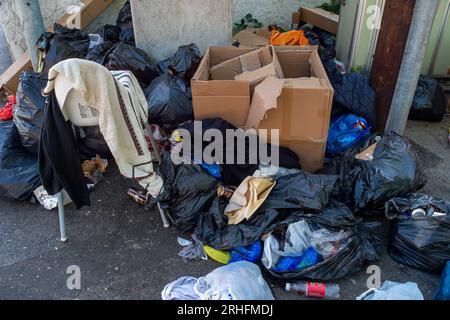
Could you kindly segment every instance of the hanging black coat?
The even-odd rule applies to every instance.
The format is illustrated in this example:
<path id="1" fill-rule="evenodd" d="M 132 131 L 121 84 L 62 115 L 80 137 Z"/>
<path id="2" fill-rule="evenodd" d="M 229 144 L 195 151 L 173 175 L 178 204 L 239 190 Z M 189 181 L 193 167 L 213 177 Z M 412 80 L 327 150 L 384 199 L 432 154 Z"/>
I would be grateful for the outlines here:
<path id="1" fill-rule="evenodd" d="M 65 189 L 78 209 L 84 206 L 90 206 L 89 194 L 82 169 L 79 155 L 77 151 L 74 133 L 70 123 L 66 122 L 59 106 L 58 102 L 54 93 L 47 98 L 44 114 L 43 124 L 39 149 L 39 171 L 42 183 L 47 192 L 51 195 L 55 195 Z"/>

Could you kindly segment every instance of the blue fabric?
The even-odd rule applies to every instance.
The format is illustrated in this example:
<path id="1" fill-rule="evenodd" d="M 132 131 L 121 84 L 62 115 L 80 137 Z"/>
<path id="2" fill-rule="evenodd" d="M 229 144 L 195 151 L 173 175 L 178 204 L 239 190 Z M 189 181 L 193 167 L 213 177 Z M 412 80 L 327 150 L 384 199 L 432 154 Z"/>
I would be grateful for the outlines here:
<path id="1" fill-rule="evenodd" d="M 332 122 L 330 127 L 327 146 L 327 155 L 336 155 L 345 152 L 351 148 L 359 141 L 370 134 L 370 127 L 365 119 L 351 114 L 348 115 L 340 116 Z"/>
<path id="2" fill-rule="evenodd" d="M 263 248 L 261 241 L 257 241 L 257 242 L 250 246 L 246 247 L 242 247 L 234 249 L 230 252 L 232 258 L 230 262 L 231 263 L 242 261 L 247 261 L 255 263 L 260 260 L 261 256 L 262 256 Z"/>
<path id="3" fill-rule="evenodd" d="M 444 270 L 441 282 L 441 286 L 434 298 L 434 300 L 444 301 L 449 301 L 450 299 L 450 261 L 448 261 Z"/>

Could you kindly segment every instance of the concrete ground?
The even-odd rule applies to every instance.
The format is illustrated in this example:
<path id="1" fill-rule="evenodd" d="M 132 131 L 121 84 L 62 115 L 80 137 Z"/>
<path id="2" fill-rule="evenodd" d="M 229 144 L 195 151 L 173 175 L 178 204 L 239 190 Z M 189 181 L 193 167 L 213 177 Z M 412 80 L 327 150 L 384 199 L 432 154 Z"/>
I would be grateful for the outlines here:
<path id="1" fill-rule="evenodd" d="M 58 216 L 56 211 L 50 212 L 36 205 L 1 200 L 0 217 L 0 299 L 160 299 L 160 293 L 166 284 L 182 276 L 202 276 L 220 266 L 211 261 L 185 262 L 176 256 L 180 249 L 176 239 L 179 235 L 175 229 L 163 229 L 158 213 L 145 210 L 127 198 L 126 191 L 134 183 L 119 176 L 117 168 L 113 165 L 92 195 L 92 207 L 77 211 L 70 206 L 66 209 L 69 243 L 58 243 Z M 450 198 L 450 161 L 447 137 L 449 117 L 443 123 L 435 124 L 410 122 L 407 135 L 420 145 L 420 154 L 430 181 L 426 190 L 437 197 Z M 397 264 L 385 253 L 378 264 L 382 271 L 382 279 L 400 282 L 417 282 L 427 300 L 431 298 L 439 283 L 439 276 L 423 273 Z M 341 287 L 342 299 L 353 299 L 366 290 L 367 274 L 362 272 L 337 282 Z M 82 289 L 71 291 L 67 289 L 66 283 L 69 276 L 66 272 L 68 267 L 74 265 L 81 268 Z M 274 292 L 278 299 L 297 299 L 296 296 L 275 288 Z M 385 226 L 379 235 L 387 242 L 388 223 L 381 219 Z"/>

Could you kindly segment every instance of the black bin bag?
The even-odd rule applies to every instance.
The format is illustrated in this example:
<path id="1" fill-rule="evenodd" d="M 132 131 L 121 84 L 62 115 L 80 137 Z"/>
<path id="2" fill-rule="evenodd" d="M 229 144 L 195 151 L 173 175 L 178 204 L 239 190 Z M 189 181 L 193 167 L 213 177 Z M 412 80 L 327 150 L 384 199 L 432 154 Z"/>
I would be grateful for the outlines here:
<path id="1" fill-rule="evenodd" d="M 436 122 L 441 122 L 446 112 L 446 105 L 444 93 L 437 80 L 431 78 L 427 78 L 422 76 L 419 81 L 409 116 L 409 120 L 414 120 Z"/>
<path id="2" fill-rule="evenodd" d="M 450 203 L 424 194 L 411 194 L 403 198 L 395 198 L 389 201 L 386 205 L 386 215 L 388 219 L 392 221 L 388 251 L 391 257 L 398 263 L 424 271 L 438 274 L 442 273 L 446 263 L 450 260 Z M 421 216 L 410 216 L 417 209 L 425 210 L 425 214 Z M 446 215 L 433 216 L 433 213 L 441 213 Z"/>
<path id="3" fill-rule="evenodd" d="M 378 143 L 373 156 L 373 161 L 365 161 L 355 160 L 355 153 L 348 153 L 347 158 L 337 158 L 326 166 L 320 173 L 337 175 L 340 177 L 333 194 L 333 198 L 345 202 L 356 214 L 378 215 L 383 214 L 385 203 L 389 200 L 395 197 L 401 197 L 421 189 L 425 186 L 427 179 L 422 170 L 416 150 L 409 140 L 394 133 L 392 133 L 383 137 Z"/>
<path id="4" fill-rule="evenodd" d="M 114 46 L 114 50 L 106 51 L 107 55 L 105 58 L 103 65 L 109 70 L 124 71 L 131 71 L 137 79 L 143 89 L 145 88 L 159 75 L 157 71 L 156 67 L 152 61 L 144 51 L 133 46 L 131 46 L 123 42 L 120 42 Z"/>
<path id="5" fill-rule="evenodd" d="M 190 232 L 194 230 L 197 224 L 200 214 L 209 208 L 217 195 L 218 182 L 198 165 L 174 165 L 169 154 L 164 154 L 159 172 L 164 181 L 164 190 L 159 197 L 150 200 L 149 207 L 159 202 L 162 208 L 167 210 L 171 219 L 179 230 L 183 232 Z"/>
<path id="6" fill-rule="evenodd" d="M 191 45 L 181 46 L 174 55 L 170 58 L 168 68 L 172 74 L 182 78 L 189 82 L 193 77 L 202 59 L 202 55 L 198 47 L 194 44 L 189 44 Z M 164 69 L 164 61 L 163 63 L 160 69 Z"/>
<path id="7" fill-rule="evenodd" d="M 121 28 L 120 37 L 120 41 L 124 42 L 130 45 L 135 46 L 135 40 L 132 15 L 131 4 L 129 0 L 128 0 L 123 7 L 119 13 L 116 23 L 117 27 Z"/>
<path id="8" fill-rule="evenodd" d="M 38 155 L 38 150 L 43 119 L 43 112 L 46 98 L 42 96 L 42 91 L 45 87 L 47 83 L 47 75 L 27 71 L 22 73 L 16 97 L 17 97 L 17 102 L 14 107 L 13 118 L 21 138 L 22 144 L 26 149 L 34 154 Z"/>
<path id="9" fill-rule="evenodd" d="M 28 201 L 32 198 L 33 191 L 41 185 L 38 167 L 38 161 L 37 156 L 29 152 L 22 146 L 19 135 L 13 121 L 4 122 L 0 121 L 0 198 L 4 198 L 21 201 Z"/>
<path id="10" fill-rule="evenodd" d="M 107 143 L 104 138 L 100 130 L 100 126 L 94 126 L 92 127 L 82 127 L 84 128 L 75 127 L 75 133 L 79 154 L 82 161 L 86 160 L 90 160 L 98 155 L 104 159 L 114 159 L 111 153 Z"/>
<path id="11" fill-rule="evenodd" d="M 38 48 L 46 53 L 44 64 L 44 73 L 48 74 L 49 70 L 55 65 L 64 60 L 74 58 L 78 58 L 83 59 L 89 51 L 90 45 L 90 38 L 88 34 L 76 29 L 70 29 L 55 23 L 54 28 L 54 33 L 50 33 L 48 32 L 43 34 L 38 42 Z"/>
<path id="12" fill-rule="evenodd" d="M 99 35 L 103 38 L 104 42 L 109 42 L 116 43 L 120 41 L 120 38 L 121 30 L 119 27 L 112 25 L 106 25 L 99 31 Z"/>
<path id="13" fill-rule="evenodd" d="M 375 237 L 377 223 L 363 223 L 361 219 L 355 218 L 352 212 L 344 204 L 331 200 L 322 213 L 312 213 L 298 214 L 295 218 L 296 222 L 304 221 L 315 231 L 323 229 L 336 233 L 344 232 L 346 240 L 338 243 L 341 248 L 333 255 L 312 266 L 297 270 L 281 271 L 277 271 L 267 268 L 263 261 L 264 268 L 275 280 L 290 281 L 304 280 L 327 281 L 332 281 L 341 279 L 347 276 L 361 271 L 365 269 L 369 263 L 379 260 L 380 254 L 382 250 L 382 244 L 379 238 Z M 285 243 L 288 226 L 283 225 L 273 231 L 273 234 L 277 240 L 280 246 L 277 250 L 284 251 Z M 263 260 L 270 256 L 269 252 L 271 247 L 266 244 Z"/>
<path id="14" fill-rule="evenodd" d="M 94 47 L 93 47 L 85 57 L 86 60 L 89 60 L 98 63 L 102 65 L 106 65 L 107 60 L 110 53 L 114 50 L 116 45 L 112 42 L 108 41 L 105 41 L 105 42 Z"/>
<path id="15" fill-rule="evenodd" d="M 183 79 L 166 73 L 155 79 L 145 91 L 145 94 L 147 99 L 149 114 L 149 120 L 151 123 L 160 125 L 164 127 L 175 127 L 180 124 L 194 119 L 194 115 L 192 101 L 192 94 L 188 83 Z"/>
<path id="16" fill-rule="evenodd" d="M 202 242 L 216 249 L 225 250 L 252 245 L 264 235 L 269 233 L 278 228 L 289 225 L 298 221 L 305 212 L 321 213 L 327 204 L 337 178 L 333 176 L 313 175 L 301 172 L 298 174 L 286 176 L 279 178 L 273 190 L 260 209 L 249 220 L 236 225 L 228 225 L 228 219 L 224 213 L 228 201 L 221 199 L 216 199 L 210 209 L 200 216 L 198 227 L 196 232 Z"/>

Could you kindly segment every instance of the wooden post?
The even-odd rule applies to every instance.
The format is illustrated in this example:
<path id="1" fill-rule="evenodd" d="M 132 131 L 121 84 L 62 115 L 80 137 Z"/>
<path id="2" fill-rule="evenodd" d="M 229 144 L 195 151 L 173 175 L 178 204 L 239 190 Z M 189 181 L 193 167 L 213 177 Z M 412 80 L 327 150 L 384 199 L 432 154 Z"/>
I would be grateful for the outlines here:
<path id="1" fill-rule="evenodd" d="M 371 82 L 377 94 L 376 106 L 377 114 L 377 132 L 384 132 L 397 82 L 398 77 L 407 41 L 415 6 L 415 0 L 388 0 L 386 3 L 382 22 L 372 68 L 371 78 Z"/>

